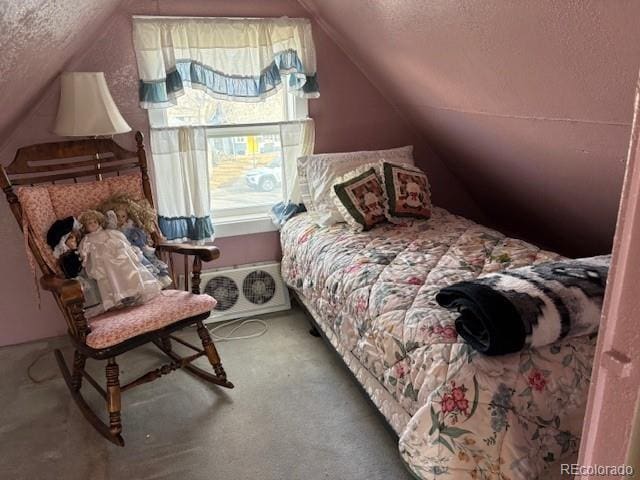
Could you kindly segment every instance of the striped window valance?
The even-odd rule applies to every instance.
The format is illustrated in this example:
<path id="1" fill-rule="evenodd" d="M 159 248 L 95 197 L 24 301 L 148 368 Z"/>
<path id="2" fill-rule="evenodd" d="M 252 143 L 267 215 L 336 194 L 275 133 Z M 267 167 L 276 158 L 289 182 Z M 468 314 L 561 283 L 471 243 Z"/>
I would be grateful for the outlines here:
<path id="1" fill-rule="evenodd" d="M 271 19 L 223 18 L 133 17 L 133 37 L 140 79 L 139 97 L 142 108 L 162 108 L 175 104 L 175 98 L 183 94 L 185 86 L 204 90 L 213 97 L 245 101 L 258 101 L 276 92 L 284 79 L 288 82 L 289 91 L 308 98 L 317 98 L 319 94 L 316 69 L 316 59 L 310 21 L 306 19 L 277 18 Z"/>

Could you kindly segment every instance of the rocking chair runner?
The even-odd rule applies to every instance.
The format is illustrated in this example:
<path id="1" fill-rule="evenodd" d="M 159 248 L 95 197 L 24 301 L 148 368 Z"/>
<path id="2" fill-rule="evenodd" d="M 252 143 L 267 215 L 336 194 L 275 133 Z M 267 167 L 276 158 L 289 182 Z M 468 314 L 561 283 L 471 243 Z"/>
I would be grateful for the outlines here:
<path id="1" fill-rule="evenodd" d="M 217 247 L 164 243 L 157 233 L 153 234 L 156 250 L 173 264 L 173 253 L 184 255 L 185 279 L 189 274 L 188 257 L 193 256 L 191 291 L 165 290 L 157 297 L 142 305 L 108 312 L 88 320 L 83 316 L 84 297 L 80 282 L 63 278 L 52 252 L 45 241 L 47 229 L 56 219 L 81 213 L 116 193 L 126 193 L 141 199 L 146 198 L 153 206 L 142 133 L 136 132 L 137 152 L 126 151 L 111 139 L 89 139 L 41 144 L 20 148 L 11 164 L 5 168 L 0 165 L 0 185 L 5 193 L 11 209 L 23 232 L 31 254 L 32 270 L 34 258 L 43 273 L 39 285 L 52 293 L 66 320 L 70 337 L 75 350 L 71 372 L 59 350 L 54 350 L 58 365 L 74 400 L 87 420 L 106 438 L 117 445 L 124 446 L 121 419 L 121 392 L 151 381 L 182 367 L 206 381 L 231 389 L 234 385 L 228 381 L 210 334 L 203 323 L 217 303 L 209 295 L 199 295 L 202 261 L 210 261 L 220 257 Z M 121 387 L 116 356 L 152 341 L 172 361 Z M 96 389 L 107 402 L 109 420 L 106 424 L 96 415 L 80 393 L 83 379 Z M 106 361 L 106 390 L 84 369 L 87 358 Z M 171 334 L 194 323 L 203 348 L 197 347 Z M 196 352 L 183 358 L 173 352 L 172 339 Z M 215 373 L 207 372 L 191 363 L 205 354 Z M 97 181 L 78 181 L 91 176 Z"/>

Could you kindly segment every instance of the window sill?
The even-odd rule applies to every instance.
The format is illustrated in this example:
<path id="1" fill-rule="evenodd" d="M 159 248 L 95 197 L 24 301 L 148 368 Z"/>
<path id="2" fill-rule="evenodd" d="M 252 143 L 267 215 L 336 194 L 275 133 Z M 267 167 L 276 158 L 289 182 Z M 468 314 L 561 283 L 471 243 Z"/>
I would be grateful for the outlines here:
<path id="1" fill-rule="evenodd" d="M 277 231 L 277 227 L 273 223 L 270 216 L 266 213 L 234 216 L 229 216 L 218 219 L 214 219 L 214 226 L 215 238 L 222 238 L 241 235 L 245 235 L 268 232 Z"/>

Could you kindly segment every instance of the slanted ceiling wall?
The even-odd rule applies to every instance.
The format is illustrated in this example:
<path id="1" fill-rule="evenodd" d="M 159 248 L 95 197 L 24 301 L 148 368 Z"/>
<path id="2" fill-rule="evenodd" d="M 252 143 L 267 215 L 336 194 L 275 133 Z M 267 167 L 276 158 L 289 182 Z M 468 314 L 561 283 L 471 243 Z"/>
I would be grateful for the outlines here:
<path id="1" fill-rule="evenodd" d="M 4 49 L 0 56 L 0 93 L 4 108 L 0 116 L 0 161 L 5 165 L 11 161 L 18 146 L 59 139 L 50 133 L 55 117 L 59 93 L 58 76 L 61 71 L 104 71 L 114 99 L 132 128 L 148 132 L 147 114 L 137 106 L 137 70 L 132 43 L 131 18 L 132 14 L 203 16 L 273 16 L 308 17 L 309 13 L 294 0 L 133 0 L 124 2 L 97 0 L 26 1 L 12 0 L 0 23 L 0 39 Z M 433 153 L 426 142 L 362 73 L 318 24 L 313 24 L 322 96 L 310 102 L 310 114 L 316 121 L 316 151 L 323 152 L 383 148 L 414 144 L 416 158 L 429 172 L 435 182 L 433 193 L 437 202 L 463 214 L 476 216 L 480 213 L 459 182 Z M 65 333 L 63 321 L 48 292 L 42 294 L 42 309 L 37 309 L 33 278 L 28 269 L 20 232 L 4 200 L 0 200 L 0 249 L 3 253 L 0 281 L 0 346 Z M 215 242 L 222 250 L 221 260 L 210 267 L 279 259 L 279 236 L 273 233 L 219 239 Z M 132 135 L 121 135 L 119 141 L 130 142 Z"/>
<path id="2" fill-rule="evenodd" d="M 608 251 L 611 247 L 633 111 L 634 87 L 640 62 L 640 3 L 636 0 L 538 0 L 534 1 L 470 0 L 301 0 L 331 32 L 333 36 L 391 101 L 419 128 L 441 159 L 465 185 L 493 225 L 569 255 L 589 255 Z"/>
<path id="3" fill-rule="evenodd" d="M 52 80 L 79 49 L 88 44 L 93 36 L 100 33 L 100 28 L 120 4 L 122 0 L 13 0 L 0 2 L 1 21 L 0 26 L 0 43 L 3 47 L 0 56 L 0 103 L 2 110 L 0 117 L 0 139 L 5 139 L 49 86 Z"/>

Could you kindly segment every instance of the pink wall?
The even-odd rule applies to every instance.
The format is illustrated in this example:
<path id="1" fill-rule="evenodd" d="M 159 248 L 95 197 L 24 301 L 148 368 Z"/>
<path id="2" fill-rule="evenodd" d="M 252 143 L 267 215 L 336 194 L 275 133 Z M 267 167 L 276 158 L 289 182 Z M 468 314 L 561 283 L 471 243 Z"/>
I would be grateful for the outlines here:
<path id="1" fill-rule="evenodd" d="M 133 128 L 148 132 L 147 114 L 137 106 L 137 70 L 132 45 L 131 14 L 210 16 L 309 16 L 307 11 L 293 0 L 225 0 L 153 1 L 135 0 L 122 3 L 114 14 L 99 28 L 92 24 L 92 30 L 103 33 L 91 43 L 79 40 L 66 50 L 76 54 L 55 60 L 57 43 L 45 41 L 24 45 L 23 56 L 37 50 L 50 55 L 56 67 L 39 73 L 47 77 L 45 93 L 33 105 L 27 114 L 18 116 L 14 113 L 22 111 L 26 100 L 18 95 L 6 99 L 12 106 L 3 116 L 3 121 L 17 124 L 11 135 L 0 145 L 0 162 L 8 164 L 19 146 L 57 139 L 49 131 L 54 121 L 59 93 L 57 75 L 60 70 L 83 71 L 104 71 L 113 96 L 123 115 Z M 316 121 L 316 151 L 321 152 L 394 147 L 407 144 L 416 144 L 416 156 L 428 170 L 434 184 L 434 197 L 437 202 L 462 213 L 479 215 L 474 203 L 455 178 L 431 151 L 421 135 L 409 127 L 407 123 L 343 52 L 318 25 L 313 24 L 321 89 L 321 99 L 310 101 L 310 114 Z M 9 212 L 6 201 L 0 202 L 0 245 L 4 254 L 3 272 L 11 272 L 0 276 L 0 345 L 16 343 L 63 333 L 63 321 L 48 295 L 44 295 L 42 310 L 38 310 L 34 302 L 33 281 L 27 268 L 19 230 Z M 222 252 L 222 257 L 213 267 L 279 259 L 280 255 L 278 233 L 266 233 L 257 235 L 225 238 L 216 241 Z M 31 70 L 38 68 L 30 63 L 23 76 L 14 78 L 11 88 L 17 90 Z M 13 28 L 14 35 L 18 35 L 16 28 L 29 29 L 28 16 L 23 16 Z M 57 24 L 58 17 L 69 14 L 63 9 L 52 13 L 49 29 Z M 130 135 L 118 137 L 121 143 L 132 142 Z M 66 29 L 55 36 L 68 35 Z M 4 22 L 0 31 L 5 31 Z"/>
<path id="2" fill-rule="evenodd" d="M 302 0 L 320 21 L 330 25 L 333 37 L 422 133 L 448 167 L 460 178 L 494 225 L 509 233 L 521 236 L 570 255 L 588 255 L 610 250 L 624 169 L 624 163 L 631 122 L 634 84 L 640 59 L 639 2 L 632 0 L 567 2 L 552 0 L 529 2 L 438 0 L 369 1 L 365 0 Z"/>
<path id="3" fill-rule="evenodd" d="M 635 429 L 636 437 L 640 431 L 640 418 L 634 418 L 640 396 L 640 333 L 638 326 L 640 272 L 638 268 L 640 264 L 640 144 L 638 140 L 640 133 L 640 87 L 636 95 L 635 120 L 616 233 L 614 241 L 613 262 L 609 277 L 592 378 L 581 446 L 579 463 L 583 465 L 621 465 L 627 462 L 632 430 Z M 582 480 L 601 478 L 594 476 L 581 476 Z M 639 458 L 636 450 L 635 461 Z"/>

